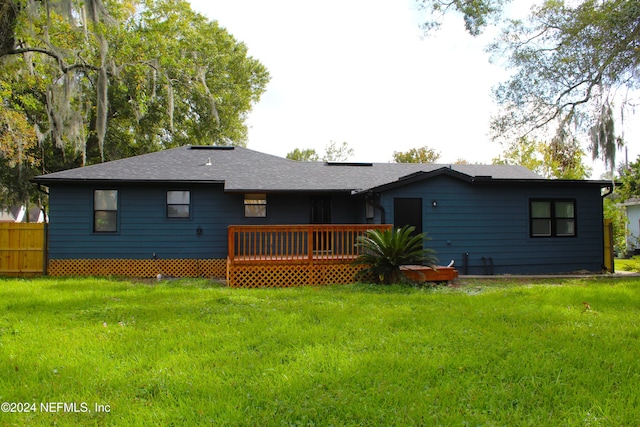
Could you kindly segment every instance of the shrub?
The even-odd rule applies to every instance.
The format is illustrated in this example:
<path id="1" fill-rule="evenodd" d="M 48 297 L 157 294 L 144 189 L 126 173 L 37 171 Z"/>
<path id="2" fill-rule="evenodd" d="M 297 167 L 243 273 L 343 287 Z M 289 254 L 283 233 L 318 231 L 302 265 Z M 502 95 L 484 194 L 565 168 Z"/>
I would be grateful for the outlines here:
<path id="1" fill-rule="evenodd" d="M 357 265 L 365 265 L 364 269 L 358 272 L 355 279 L 377 283 L 391 284 L 405 282 L 406 278 L 400 268 L 402 265 L 417 264 L 434 267 L 437 262 L 434 250 L 423 247 L 423 243 L 428 239 L 425 232 L 413 236 L 416 227 L 410 226 L 405 226 L 397 229 L 379 230 L 370 230 L 363 236 L 359 236 L 356 246 L 362 248 L 362 253 L 353 263 Z"/>

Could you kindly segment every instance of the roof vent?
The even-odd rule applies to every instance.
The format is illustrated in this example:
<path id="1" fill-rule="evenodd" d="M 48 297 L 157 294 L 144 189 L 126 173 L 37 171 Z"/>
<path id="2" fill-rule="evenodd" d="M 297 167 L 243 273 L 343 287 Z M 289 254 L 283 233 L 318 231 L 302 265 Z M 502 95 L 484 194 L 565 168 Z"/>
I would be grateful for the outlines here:
<path id="1" fill-rule="evenodd" d="M 325 162 L 325 165 L 330 166 L 340 166 L 359 167 L 372 167 L 374 163 L 370 163 L 350 162 Z"/>
<path id="2" fill-rule="evenodd" d="M 189 149 L 194 150 L 219 150 L 223 151 L 228 150 L 234 150 L 235 146 L 226 146 L 206 145 L 198 145 L 196 146 L 189 146 Z"/>

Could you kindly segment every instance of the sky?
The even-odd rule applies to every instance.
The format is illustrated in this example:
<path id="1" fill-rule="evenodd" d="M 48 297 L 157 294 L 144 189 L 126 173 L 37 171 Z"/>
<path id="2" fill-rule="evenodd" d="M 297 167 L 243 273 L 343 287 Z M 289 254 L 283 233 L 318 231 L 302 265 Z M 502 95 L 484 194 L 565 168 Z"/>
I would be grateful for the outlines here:
<path id="1" fill-rule="evenodd" d="M 355 154 L 348 160 L 356 162 L 390 162 L 394 152 L 427 146 L 441 153 L 438 163 L 451 163 L 461 159 L 474 163 L 489 163 L 503 151 L 503 146 L 489 139 L 489 121 L 498 110 L 491 97 L 491 89 L 509 76 L 501 64 L 492 64 L 485 48 L 497 30 L 491 27 L 476 39 L 465 32 L 462 17 L 451 14 L 447 16 L 441 29 L 426 38 L 418 26 L 422 18 L 414 0 L 325 0 L 321 1 L 279 0 L 191 0 L 192 9 L 219 23 L 238 40 L 246 44 L 250 55 L 265 65 L 271 76 L 267 89 L 248 117 L 249 134 L 247 148 L 283 157 L 296 148 L 312 148 L 322 155 L 328 144 L 346 142 Z M 513 16 L 525 16 L 530 3 L 516 0 L 509 11 Z M 597 163 L 594 174 L 602 167 Z"/>

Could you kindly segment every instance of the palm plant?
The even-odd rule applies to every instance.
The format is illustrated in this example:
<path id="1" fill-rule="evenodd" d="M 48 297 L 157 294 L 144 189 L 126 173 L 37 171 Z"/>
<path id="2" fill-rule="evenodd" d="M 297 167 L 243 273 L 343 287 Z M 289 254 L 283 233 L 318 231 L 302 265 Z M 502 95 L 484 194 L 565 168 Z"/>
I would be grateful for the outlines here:
<path id="1" fill-rule="evenodd" d="M 433 249 L 423 248 L 423 242 L 428 239 L 425 233 L 412 235 L 416 227 L 410 226 L 405 226 L 397 229 L 377 230 L 370 230 L 363 236 L 358 237 L 356 245 L 363 249 L 361 254 L 353 263 L 357 265 L 366 266 L 356 274 L 356 279 L 388 284 L 404 282 L 406 278 L 400 268 L 402 265 L 417 264 L 426 265 L 432 267 L 438 262 Z"/>

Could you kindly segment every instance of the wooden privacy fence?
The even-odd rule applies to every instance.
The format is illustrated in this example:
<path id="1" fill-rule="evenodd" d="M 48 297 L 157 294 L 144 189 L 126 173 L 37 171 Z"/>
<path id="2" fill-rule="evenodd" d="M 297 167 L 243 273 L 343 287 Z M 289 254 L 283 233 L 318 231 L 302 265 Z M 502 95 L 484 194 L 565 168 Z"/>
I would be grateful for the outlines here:
<path id="1" fill-rule="evenodd" d="M 19 276 L 40 275 L 45 273 L 45 224 L 41 223 L 22 223 L 0 222 L 0 276 Z"/>
<path id="2" fill-rule="evenodd" d="M 388 229 L 393 227 L 389 224 L 360 224 L 332 225 L 288 225 L 228 226 L 228 250 L 227 279 L 230 287 L 263 287 L 267 286 L 282 287 L 308 284 L 351 283 L 357 269 L 351 265 L 360 253 L 359 248 L 355 246 L 358 237 L 373 229 Z"/>

